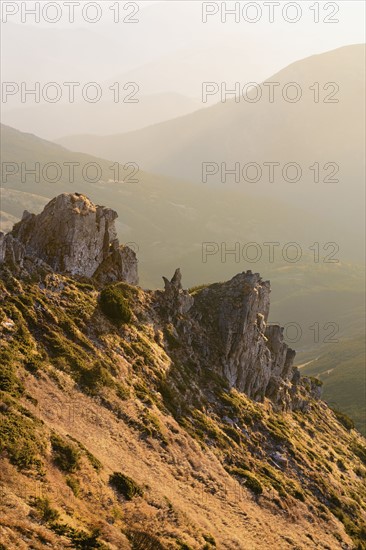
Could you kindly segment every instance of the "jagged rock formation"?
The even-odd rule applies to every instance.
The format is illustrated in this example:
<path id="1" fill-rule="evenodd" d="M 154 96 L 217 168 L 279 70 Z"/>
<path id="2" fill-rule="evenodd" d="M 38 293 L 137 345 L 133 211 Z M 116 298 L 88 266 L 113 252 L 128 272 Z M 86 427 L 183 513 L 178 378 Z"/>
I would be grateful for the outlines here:
<path id="1" fill-rule="evenodd" d="M 102 282 L 125 281 L 131 284 L 138 284 L 137 260 L 134 252 L 129 248 L 119 244 L 115 228 L 116 212 L 109 208 L 95 205 L 86 197 L 77 193 L 73 194 L 63 193 L 48 203 L 41 214 L 37 215 L 25 211 L 21 221 L 15 225 L 12 231 L 5 235 L 0 233 L 0 263 L 6 262 L 13 267 L 20 269 L 30 267 L 29 263 L 44 263 L 57 272 L 89 277 L 96 277 Z"/>
<path id="2" fill-rule="evenodd" d="M 227 282 L 210 285 L 196 294 L 194 298 L 182 290 L 180 269 L 177 269 L 170 283 L 164 276 L 165 290 L 162 296 L 165 311 L 175 326 L 178 334 L 185 342 L 185 346 L 192 349 L 200 364 L 204 363 L 207 369 L 214 371 L 224 377 L 230 385 L 257 401 L 263 401 L 267 396 L 279 409 L 305 408 L 310 396 L 320 398 L 318 386 L 314 386 L 310 379 L 306 380 L 307 392 L 297 369 L 293 367 L 296 352 L 289 348 L 283 339 L 283 329 L 277 325 L 267 325 L 270 302 L 270 282 L 262 280 L 259 274 L 254 274 L 250 271 L 239 274 Z"/>
<path id="3" fill-rule="evenodd" d="M 211 285 L 192 296 L 182 288 L 180 269 L 177 269 L 171 281 L 164 277 L 165 290 L 156 292 L 163 319 L 173 327 L 180 340 L 184 343 L 186 356 L 194 356 L 199 369 L 205 368 L 223 376 L 230 385 L 257 401 L 262 401 L 267 397 L 280 409 L 306 408 L 308 394 L 315 396 L 319 389 L 307 381 L 308 392 L 298 392 L 299 388 L 303 388 L 303 382 L 297 370 L 292 367 L 295 354 L 284 342 L 282 328 L 276 325 L 268 325 L 270 283 L 250 271 L 238 275 L 228 282 Z M 102 283 L 121 281 L 136 285 L 138 281 L 137 272 L 137 260 L 134 252 L 127 247 L 119 245 L 115 227 L 116 212 L 106 207 L 95 205 L 84 195 L 64 193 L 52 200 L 38 216 L 25 211 L 22 220 L 6 235 L 0 235 L 0 262 L 12 267 L 16 273 L 31 273 L 40 266 L 56 272 L 95 278 Z"/>
<path id="4" fill-rule="evenodd" d="M 181 282 L 182 278 L 181 272 L 179 268 L 175 272 L 173 277 L 170 282 L 166 277 L 163 277 L 165 288 L 163 297 L 167 310 L 170 314 L 174 316 L 177 314 L 185 314 L 190 310 L 194 303 L 194 299 L 187 291 L 183 290 Z"/>

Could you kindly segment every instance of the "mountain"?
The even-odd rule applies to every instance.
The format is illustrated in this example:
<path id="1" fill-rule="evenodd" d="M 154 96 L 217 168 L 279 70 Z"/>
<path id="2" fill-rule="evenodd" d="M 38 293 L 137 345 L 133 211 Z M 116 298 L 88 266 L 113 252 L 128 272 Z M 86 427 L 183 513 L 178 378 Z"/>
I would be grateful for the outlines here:
<path id="1" fill-rule="evenodd" d="M 273 197 L 308 211 L 309 216 L 326 216 L 333 224 L 333 240 L 340 243 L 353 260 L 363 261 L 364 240 L 362 236 L 364 228 L 362 202 L 365 172 L 363 157 L 365 142 L 363 119 L 365 112 L 365 82 L 363 68 L 365 60 L 365 49 L 363 45 L 352 45 L 297 61 L 269 78 L 261 87 L 262 99 L 253 103 L 241 98 L 238 103 L 233 99 L 179 118 L 130 133 L 103 137 L 75 137 L 62 140 L 61 144 L 74 150 L 87 152 L 111 159 L 132 158 L 147 170 L 194 182 L 202 186 L 203 163 L 214 163 L 209 169 L 217 174 L 207 177 L 208 184 L 228 188 L 240 188 L 245 192 L 264 197 Z M 220 163 L 226 163 L 227 170 L 233 170 L 236 162 L 240 170 L 240 181 L 236 183 L 233 175 L 225 176 Z M 296 92 L 301 99 L 295 103 L 284 99 L 288 83 L 296 83 L 297 90 L 288 88 L 287 98 Z M 271 184 L 267 163 L 280 163 Z M 269 83 L 277 83 L 273 102 L 269 101 Z M 296 163 L 300 167 L 286 173 L 285 166 L 289 163 Z M 314 91 L 314 83 L 319 83 L 319 101 Z M 245 166 L 255 162 L 260 168 L 249 168 L 247 173 Z M 346 221 L 341 227 L 339 223 L 340 217 Z M 247 93 L 252 98 L 256 91 Z M 332 209 L 328 208 L 331 196 Z"/>
<path id="2" fill-rule="evenodd" d="M 325 212 L 319 219 L 314 214 L 309 224 L 309 214 L 301 208 L 291 206 L 274 198 L 256 197 L 241 190 L 209 186 L 202 186 L 140 171 L 137 175 L 138 183 L 113 182 L 112 164 L 106 160 L 72 152 L 52 143 L 2 125 L 1 151 L 3 162 L 14 162 L 32 169 L 38 161 L 43 168 L 47 163 L 58 163 L 62 168 L 60 182 L 51 183 L 40 176 L 38 183 L 32 174 L 25 175 L 23 182 L 20 171 L 2 182 L 0 210 L 4 212 L 6 223 L 2 222 L 1 230 L 10 230 L 14 218 L 21 219 L 24 210 L 40 212 L 53 194 L 76 191 L 89 195 L 94 202 L 113 204 L 116 209 L 124 212 L 123 223 L 117 221 L 118 236 L 140 253 L 140 281 L 143 286 L 159 287 L 162 272 L 171 272 L 178 263 L 183 267 L 188 287 L 230 278 L 239 270 L 256 269 L 275 282 L 272 294 L 272 320 L 276 322 L 280 319 L 290 328 L 285 332 L 290 339 L 296 337 L 294 342 L 301 353 L 311 351 L 315 354 L 329 332 L 322 328 L 327 323 L 337 323 L 337 337 L 341 338 L 358 334 L 364 325 L 362 306 L 364 283 L 364 271 L 361 266 L 345 261 L 344 254 L 349 235 L 345 227 L 344 245 L 336 255 L 337 263 L 326 263 L 325 259 L 334 249 L 325 250 L 323 245 L 334 240 L 334 227 Z M 297 242 L 301 248 L 301 260 L 294 263 L 286 261 L 283 252 L 286 243 Z M 101 180 L 91 183 L 82 178 L 82 168 L 89 163 L 97 164 L 101 170 Z M 75 182 L 71 181 L 64 163 L 80 163 L 75 170 Z M 214 243 L 214 254 L 203 259 L 204 243 Z M 316 342 L 311 327 L 317 322 L 321 326 L 320 343 Z M 248 243 L 254 243 L 262 255 L 253 263 L 253 248 L 245 248 Z M 269 256 L 269 249 L 264 243 L 277 242 L 273 262 Z M 319 262 L 310 248 L 315 243 L 319 243 Z M 300 328 L 299 337 L 293 334 L 293 323 Z"/>
<path id="3" fill-rule="evenodd" d="M 99 267 L 107 260 L 113 270 L 117 256 L 110 256 L 114 241 L 116 211 L 95 205 L 82 194 L 63 194 L 53 199 L 39 216 L 26 213 L 11 233 L 3 236 L 0 245 L 0 351 L 2 368 L 0 374 L 0 438 L 2 485 L 0 543 L 6 548 L 99 548 L 104 550 L 241 548 L 245 549 L 310 547 L 342 549 L 365 549 L 366 440 L 320 399 L 320 381 L 302 376 L 293 364 L 295 352 L 284 343 L 281 326 L 268 323 L 270 283 L 248 270 L 225 282 L 207 285 L 190 292 L 183 290 L 179 268 L 171 280 L 164 278 L 164 290 L 148 291 L 127 283 L 122 272 L 112 283 L 101 280 Z"/>
<path id="4" fill-rule="evenodd" d="M 177 176 L 197 182 L 201 181 L 203 161 L 278 161 L 327 161 L 348 159 L 347 165 L 358 158 L 357 153 L 363 146 L 364 135 L 362 119 L 365 84 L 362 70 L 365 56 L 365 46 L 360 44 L 345 47 L 297 61 L 264 81 L 261 92 L 253 91 L 246 94 L 250 101 L 238 96 L 238 102 L 229 96 L 226 101 L 183 117 L 124 135 L 97 137 L 85 147 L 83 140 L 75 136 L 59 144 L 78 150 L 120 161 L 122 155 L 131 155 L 147 169 L 172 176 Z M 278 93 L 273 92 L 273 101 L 268 100 L 270 95 L 265 86 L 272 82 L 278 84 Z M 289 88 L 287 92 L 285 86 L 293 81 L 298 87 L 297 91 Z M 308 89 L 315 82 L 319 82 L 319 92 Z M 322 89 L 329 81 L 335 83 L 334 87 Z M 291 102 L 291 97 L 298 97 L 299 101 Z M 258 92 L 261 100 L 253 100 Z M 219 176 L 210 180 L 221 182 Z"/>
<path id="5" fill-rule="evenodd" d="M 58 138 L 63 134 L 65 135 L 83 132 L 99 135 L 103 135 L 121 131 L 126 132 L 139 129 L 149 124 L 153 124 L 192 112 L 199 108 L 199 103 L 187 97 L 173 93 L 164 93 L 147 96 L 139 93 L 135 96 L 139 103 L 126 103 L 122 102 L 114 103 L 113 98 L 113 91 L 108 92 L 110 101 L 103 101 L 96 103 L 79 102 L 71 103 L 45 104 L 8 110 L 2 114 L 2 123 L 14 127 L 24 132 L 32 132 L 43 138 L 50 140 Z M 131 93 L 132 88 L 128 88 L 123 94 Z"/>

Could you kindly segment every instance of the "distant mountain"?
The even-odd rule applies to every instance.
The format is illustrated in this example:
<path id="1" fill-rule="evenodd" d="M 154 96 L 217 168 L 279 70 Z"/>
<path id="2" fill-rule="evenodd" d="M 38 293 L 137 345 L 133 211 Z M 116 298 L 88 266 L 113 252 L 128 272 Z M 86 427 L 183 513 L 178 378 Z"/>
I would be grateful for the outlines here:
<path id="1" fill-rule="evenodd" d="M 298 161 L 347 160 L 347 166 L 357 159 L 364 143 L 364 129 L 363 124 L 365 81 L 362 70 L 365 58 L 365 45 L 352 45 L 301 60 L 288 66 L 265 81 L 279 83 L 274 92 L 275 99 L 272 103 L 268 100 L 269 90 L 263 86 L 262 99 L 250 103 L 241 98 L 239 104 L 229 96 L 226 103 L 218 103 L 210 108 L 126 135 L 117 135 L 95 138 L 92 146 L 88 142 L 88 151 L 82 140 L 75 136 L 59 144 L 75 149 L 115 160 L 132 154 L 144 168 L 200 182 L 203 161 Z M 296 82 L 300 90 L 288 89 L 288 97 L 298 95 L 301 99 L 294 103 L 283 100 L 284 87 L 291 82 Z M 308 88 L 319 81 L 319 103 L 313 101 L 317 92 Z M 324 91 L 323 86 L 330 82 L 335 83 Z M 244 76 L 240 75 L 237 80 L 245 84 Z M 327 98 L 337 103 L 324 103 Z M 351 173 L 357 174 L 357 165 Z M 218 174 L 215 181 L 221 181 Z"/>
<path id="2" fill-rule="evenodd" d="M 76 137 L 61 140 L 61 144 L 72 149 L 116 160 L 132 158 L 147 170 L 202 184 L 202 163 L 217 163 L 216 175 L 207 179 L 210 185 L 239 188 L 254 195 L 272 197 L 300 206 L 311 214 L 334 219 L 335 224 L 333 240 L 343 244 L 343 249 L 359 260 L 363 260 L 363 205 L 365 168 L 364 163 L 365 134 L 363 121 L 365 110 L 365 82 L 364 75 L 365 49 L 363 45 L 352 45 L 298 61 L 267 79 L 266 83 L 277 82 L 273 104 L 268 101 L 269 89 L 262 85 L 263 98 L 254 104 L 243 100 L 237 103 L 233 99 L 176 119 L 127 134 L 104 137 Z M 235 183 L 234 175 L 227 176 L 225 183 L 221 182 L 221 163 L 225 163 L 230 171 L 238 162 L 240 170 L 248 163 L 259 163 L 263 176 L 256 183 L 244 181 L 242 175 L 239 183 Z M 293 161 L 300 166 L 300 181 L 287 183 L 282 175 L 282 168 Z M 303 97 L 296 103 L 285 101 L 282 96 L 285 86 L 292 82 L 296 82 Z M 273 183 L 269 182 L 269 168 L 263 165 L 269 161 L 281 164 Z M 315 162 L 319 168 L 319 183 L 315 182 Z M 319 82 L 319 103 L 315 102 L 317 86 Z M 249 170 L 248 180 L 257 175 Z M 342 228 L 338 222 L 341 216 L 344 221 Z M 245 82 L 245 74 L 236 80 Z M 289 98 L 295 92 L 288 89 Z M 295 176 L 290 170 L 290 178 Z M 327 177 L 336 181 L 329 182 Z M 333 100 L 337 103 L 325 103 Z"/>
<path id="3" fill-rule="evenodd" d="M 30 107 L 24 107 L 5 111 L 2 115 L 2 123 L 11 126 L 25 132 L 32 132 L 45 139 L 53 140 L 63 135 L 68 135 L 82 132 L 94 134 L 99 136 L 122 131 L 127 132 L 142 128 L 148 124 L 153 124 L 190 113 L 198 109 L 201 104 L 189 98 L 175 93 L 164 93 L 147 96 L 138 92 L 136 96 L 138 103 L 113 102 L 113 91 L 108 91 L 110 100 L 96 103 L 81 102 L 71 103 L 43 104 Z M 61 141 L 67 141 L 69 137 L 63 137 Z M 133 92 L 130 87 L 128 93 Z M 122 93 L 127 95 L 127 91 Z"/>

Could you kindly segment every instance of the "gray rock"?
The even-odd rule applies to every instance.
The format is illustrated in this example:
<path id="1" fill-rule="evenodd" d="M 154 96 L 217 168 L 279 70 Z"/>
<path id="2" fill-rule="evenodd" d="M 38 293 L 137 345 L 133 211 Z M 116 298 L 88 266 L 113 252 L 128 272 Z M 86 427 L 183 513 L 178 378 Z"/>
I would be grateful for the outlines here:
<path id="1" fill-rule="evenodd" d="M 164 292 L 158 291 L 158 295 L 170 322 L 175 326 L 185 350 L 185 357 L 189 357 L 199 366 L 222 376 L 228 381 L 230 386 L 244 393 L 254 400 L 261 401 L 267 398 L 272 402 L 275 409 L 282 410 L 302 409 L 307 408 L 310 398 L 318 398 L 317 388 L 308 381 L 303 382 L 298 371 L 293 366 L 295 352 L 287 346 L 283 338 L 283 330 L 279 325 L 267 325 L 270 303 L 270 282 L 262 280 L 259 274 L 254 274 L 250 271 L 239 274 L 228 282 L 212 284 L 195 294 L 194 298 L 181 288 L 181 272 L 177 270 L 172 280 L 164 278 L 165 286 Z"/>
<path id="2" fill-rule="evenodd" d="M 86 197 L 77 193 L 73 194 L 63 193 L 48 203 L 41 214 L 35 215 L 25 211 L 21 221 L 15 225 L 12 231 L 6 235 L 0 235 L 0 263 L 6 262 L 12 267 L 25 268 L 25 260 L 41 261 L 56 272 L 89 277 L 94 276 L 103 282 L 123 280 L 131 284 L 138 284 L 137 267 L 137 260 L 134 252 L 127 247 L 119 245 L 115 228 L 116 212 L 108 208 L 95 205 Z"/>
<path id="3" fill-rule="evenodd" d="M 194 303 L 194 299 L 187 291 L 183 290 L 181 282 L 182 278 L 181 273 L 179 268 L 177 268 L 170 282 L 166 277 L 163 277 L 165 288 L 162 297 L 162 301 L 169 318 L 174 318 L 178 315 L 184 315 L 190 310 Z"/>
<path id="4" fill-rule="evenodd" d="M 208 346 L 210 355 L 216 354 L 216 358 L 211 359 L 212 364 L 220 365 L 221 372 L 231 385 L 256 400 L 262 400 L 266 397 L 273 399 L 277 397 L 280 386 L 289 384 L 292 373 L 292 365 L 295 354 L 283 341 L 283 330 L 278 326 L 267 326 L 269 310 L 270 285 L 268 281 L 263 281 L 259 275 L 249 271 L 238 275 L 228 282 L 210 286 L 196 296 L 193 313 L 198 321 L 205 327 L 209 340 L 216 343 L 216 347 Z"/>

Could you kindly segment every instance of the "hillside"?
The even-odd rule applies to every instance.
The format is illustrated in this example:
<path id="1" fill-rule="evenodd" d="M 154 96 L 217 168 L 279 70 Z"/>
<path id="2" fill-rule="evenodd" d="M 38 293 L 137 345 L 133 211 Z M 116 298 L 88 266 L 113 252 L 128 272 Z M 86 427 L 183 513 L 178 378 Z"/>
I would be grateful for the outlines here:
<path id="1" fill-rule="evenodd" d="M 340 337 L 354 334 L 363 329 L 364 319 L 361 305 L 364 286 L 364 271 L 361 266 L 348 262 L 346 256 L 349 233 L 354 231 L 353 223 L 344 230 L 343 241 L 336 241 L 340 248 L 336 256 L 338 263 L 324 263 L 326 252 L 323 248 L 325 243 L 334 241 L 334 227 L 325 213 L 320 217 L 312 216 L 312 224 L 308 223 L 308 213 L 299 207 L 291 207 L 275 198 L 253 196 L 240 190 L 208 186 L 198 187 L 190 183 L 140 171 L 137 175 L 138 183 L 111 182 L 111 163 L 103 159 L 73 152 L 33 135 L 23 133 L 3 125 L 2 130 L 1 150 L 3 162 L 23 163 L 32 169 L 38 161 L 42 167 L 49 163 L 80 163 L 75 170 L 75 182 L 70 181 L 67 170 L 63 169 L 59 183 L 50 183 L 41 177 L 37 183 L 31 173 L 22 180 L 20 172 L 3 180 L 1 192 L 1 230 L 10 231 L 14 220 L 21 217 L 24 209 L 38 213 L 54 194 L 77 190 L 91 197 L 94 202 L 111 204 L 123 214 L 123 223 L 117 221 L 117 232 L 124 242 L 129 242 L 139 254 L 140 262 L 139 266 L 141 286 L 156 287 L 160 285 L 162 272 L 172 272 L 178 263 L 183 268 L 187 287 L 231 278 L 238 270 L 256 269 L 275 282 L 272 298 L 272 320 L 300 324 L 302 335 L 296 343 L 297 349 L 306 351 L 318 347 L 308 327 L 317 322 L 323 325 L 328 322 L 338 323 Z M 290 263 L 285 261 L 282 254 L 283 246 L 294 241 L 301 245 L 302 255 L 300 262 Z M 88 163 L 96 163 L 102 170 L 102 180 L 92 183 L 82 180 L 82 168 Z M 255 242 L 263 253 L 257 262 L 250 262 L 243 252 L 245 243 Z M 217 243 L 217 253 L 203 261 L 202 250 L 204 243 Z M 274 262 L 270 261 L 265 242 L 278 242 Z M 314 264 L 314 252 L 308 248 L 317 241 L 320 248 L 319 262 Z M 238 246 L 241 258 L 229 253 Z"/>
<path id="2" fill-rule="evenodd" d="M 364 335 L 360 335 L 358 338 L 346 339 L 335 346 L 328 346 L 320 350 L 319 356 L 301 369 L 304 374 L 311 376 L 315 376 L 322 380 L 324 389 L 323 394 L 324 399 L 333 407 L 344 412 L 354 420 L 358 430 L 365 435 L 366 431 L 365 386 L 366 382 L 365 377 L 365 342 Z"/>
<path id="3" fill-rule="evenodd" d="M 29 214 L 0 242 L 1 438 L 2 485 L 0 543 L 6 548 L 89 548 L 147 550 L 183 549 L 188 550 L 282 548 L 364 549 L 366 514 L 365 505 L 366 453 L 365 440 L 354 430 L 347 430 L 319 397 L 319 381 L 301 376 L 293 366 L 294 352 L 284 343 L 280 326 L 268 324 L 270 284 L 258 275 L 247 271 L 226 282 L 204 286 L 188 292 L 182 289 L 179 269 L 171 280 L 164 279 L 165 290 L 147 291 L 120 280 L 116 269 L 129 267 L 132 256 L 115 240 L 114 211 L 94 205 L 85 196 L 64 194 L 51 201 L 40 217 Z M 102 282 L 104 273 L 114 274 L 114 282 Z"/>

